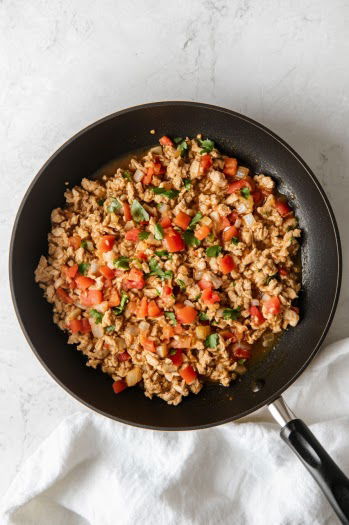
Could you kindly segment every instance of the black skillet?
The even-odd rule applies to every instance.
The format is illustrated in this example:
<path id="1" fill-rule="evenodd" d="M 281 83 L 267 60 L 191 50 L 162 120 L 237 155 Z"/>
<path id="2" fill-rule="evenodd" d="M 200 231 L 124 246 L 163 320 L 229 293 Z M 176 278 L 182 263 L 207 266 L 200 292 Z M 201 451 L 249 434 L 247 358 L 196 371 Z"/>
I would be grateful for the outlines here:
<path id="1" fill-rule="evenodd" d="M 235 420 L 267 405 L 282 427 L 281 436 L 299 457 L 322 488 L 340 519 L 347 524 L 349 517 L 349 482 L 303 422 L 295 417 L 279 396 L 303 371 L 317 352 L 331 324 L 339 295 L 341 276 L 341 251 L 338 231 L 331 207 L 318 181 L 303 161 L 286 143 L 260 124 L 232 111 L 204 104 L 187 102 L 164 102 L 139 106 L 115 113 L 84 129 L 60 148 L 41 169 L 30 186 L 19 209 L 13 231 L 10 254 L 10 278 L 13 300 L 20 323 L 30 345 L 42 364 L 58 383 L 77 399 L 98 412 L 119 421 L 141 427 L 165 430 L 201 429 Z M 79 183 L 82 177 L 90 176 L 105 163 L 129 152 L 154 145 L 162 135 L 179 136 L 194 136 L 199 132 L 213 140 L 222 151 L 235 156 L 255 171 L 271 175 L 279 184 L 280 191 L 287 195 L 294 208 L 303 232 L 302 245 L 302 290 L 300 305 L 302 320 L 296 328 L 287 331 L 265 360 L 256 365 L 237 383 L 228 388 L 208 384 L 199 395 L 188 396 L 178 407 L 172 407 L 158 399 L 148 400 L 138 388 L 129 389 L 119 396 L 114 395 L 109 376 L 84 366 L 84 356 L 66 343 L 67 336 L 52 323 L 52 313 L 33 277 L 40 254 L 46 253 L 51 209 L 64 204 L 65 181 L 71 186 Z M 156 129 L 156 135 L 149 134 L 151 129 Z"/>

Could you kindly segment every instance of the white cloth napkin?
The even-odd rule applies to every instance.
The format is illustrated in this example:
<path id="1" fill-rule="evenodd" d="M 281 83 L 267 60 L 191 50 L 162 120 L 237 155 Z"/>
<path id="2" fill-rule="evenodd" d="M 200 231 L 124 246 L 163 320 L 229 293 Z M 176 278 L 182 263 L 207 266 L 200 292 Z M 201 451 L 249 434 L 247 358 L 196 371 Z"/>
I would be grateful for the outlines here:
<path id="1" fill-rule="evenodd" d="M 163 524 L 168 525 L 197 524 L 310 525 L 339 523 L 329 505 L 313 480 L 279 436 L 279 429 L 264 409 L 254 417 L 208 430 L 181 432 L 158 432 L 129 427 L 95 414 L 78 413 L 64 420 L 26 462 L 6 493 L 0 511 L 0 524 L 5 525 L 105 525 Z M 325 348 L 303 375 L 288 391 L 285 397 L 297 416 L 311 424 L 311 429 L 344 471 L 349 475 L 349 390 L 348 385 L 349 363 L 349 338 Z"/>

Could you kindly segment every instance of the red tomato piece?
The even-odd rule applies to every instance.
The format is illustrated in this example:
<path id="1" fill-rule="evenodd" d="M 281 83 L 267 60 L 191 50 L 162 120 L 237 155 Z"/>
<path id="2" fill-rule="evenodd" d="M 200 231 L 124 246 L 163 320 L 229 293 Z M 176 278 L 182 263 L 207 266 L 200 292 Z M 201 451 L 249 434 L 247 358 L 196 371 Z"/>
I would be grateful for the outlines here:
<path id="1" fill-rule="evenodd" d="M 255 191 L 252 193 L 253 201 L 254 199 L 254 204 L 255 206 L 259 206 L 262 202 L 264 197 L 261 191 Z"/>
<path id="2" fill-rule="evenodd" d="M 123 380 L 117 380 L 119 381 L 115 381 L 112 386 L 115 394 L 116 393 L 117 394 L 121 392 L 127 388 L 127 385 L 125 381 Z"/>
<path id="3" fill-rule="evenodd" d="M 120 296 L 118 290 L 115 288 L 111 290 L 110 296 L 108 300 L 109 307 L 115 307 L 119 306 L 120 302 Z"/>
<path id="4" fill-rule="evenodd" d="M 240 218 L 239 217 L 238 212 L 234 211 L 232 212 L 228 215 L 228 219 L 230 222 L 230 223 L 234 225 L 235 221 Z"/>
<path id="5" fill-rule="evenodd" d="M 198 280 L 198 284 L 201 290 L 208 289 L 212 289 L 213 286 L 211 282 L 203 279 L 202 278 L 199 282 Z"/>
<path id="6" fill-rule="evenodd" d="M 94 279 L 80 275 L 78 275 L 75 279 L 76 284 L 79 289 L 81 290 L 85 290 L 94 284 L 95 284 L 96 281 Z"/>
<path id="7" fill-rule="evenodd" d="M 144 296 L 141 300 L 139 305 L 137 309 L 137 317 L 139 318 L 143 318 L 147 317 L 148 313 L 148 302 L 146 297 Z"/>
<path id="8" fill-rule="evenodd" d="M 69 295 L 63 288 L 59 287 L 60 288 L 57 288 L 56 292 L 59 298 L 64 302 L 68 304 L 74 303 L 73 302 L 73 300 Z"/>
<path id="9" fill-rule="evenodd" d="M 169 357 L 174 365 L 176 366 L 180 366 L 183 362 L 183 360 L 182 349 L 176 349 L 175 353 L 171 354 L 171 351 Z"/>
<path id="10" fill-rule="evenodd" d="M 155 353 L 156 351 L 155 345 L 154 341 L 146 336 L 146 334 L 141 334 L 140 341 L 140 342 L 144 349 Z"/>
<path id="11" fill-rule="evenodd" d="M 231 194 L 242 189 L 242 188 L 247 187 L 251 190 L 252 190 L 252 186 L 250 182 L 246 179 L 243 179 L 236 181 L 228 185 L 227 192 L 229 194 Z"/>
<path id="12" fill-rule="evenodd" d="M 159 143 L 163 146 L 173 146 L 173 142 L 172 141 L 169 137 L 165 136 L 164 136 L 159 139 Z"/>
<path id="13" fill-rule="evenodd" d="M 125 237 L 126 240 L 133 242 L 137 242 L 139 239 L 139 233 L 142 231 L 138 228 L 134 228 L 126 232 Z"/>
<path id="14" fill-rule="evenodd" d="M 104 235 L 100 241 L 99 244 L 99 250 L 103 253 L 111 251 L 115 243 L 115 236 L 111 235 Z"/>
<path id="15" fill-rule="evenodd" d="M 119 361 L 123 362 L 128 360 L 132 357 L 127 353 L 129 352 L 125 351 L 123 352 L 118 354 L 117 357 Z"/>
<path id="16" fill-rule="evenodd" d="M 99 271 L 104 278 L 111 280 L 115 277 L 115 270 L 110 268 L 106 265 L 104 265 L 99 267 Z"/>
<path id="17" fill-rule="evenodd" d="M 153 164 L 154 170 L 154 174 L 156 175 L 160 175 L 165 173 L 166 171 L 166 167 L 161 164 L 161 162 L 156 162 Z"/>
<path id="18" fill-rule="evenodd" d="M 68 326 L 69 330 L 74 334 L 80 332 L 81 330 L 81 320 L 76 319 L 72 319 L 69 323 Z"/>
<path id="19" fill-rule="evenodd" d="M 233 353 L 235 358 L 240 359 L 250 359 L 251 355 L 251 346 L 244 343 L 235 343 L 233 346 Z"/>
<path id="20" fill-rule="evenodd" d="M 180 374 L 187 384 L 190 384 L 196 379 L 197 375 L 196 371 L 194 370 L 192 366 L 188 366 L 180 370 Z"/>
<path id="21" fill-rule="evenodd" d="M 234 226 L 230 226 L 224 230 L 222 235 L 223 241 L 227 242 L 231 240 L 234 237 L 238 237 L 238 229 Z"/>
<path id="22" fill-rule="evenodd" d="M 229 273 L 233 270 L 235 269 L 236 265 L 234 260 L 232 256 L 227 254 L 221 259 L 220 260 L 220 267 L 223 274 L 225 275 Z"/>
<path id="23" fill-rule="evenodd" d="M 225 229 L 230 226 L 230 223 L 228 218 L 223 216 L 224 217 L 220 217 L 220 220 L 217 229 L 219 231 L 221 231 Z"/>
<path id="24" fill-rule="evenodd" d="M 67 267 L 66 273 L 69 278 L 74 278 L 76 275 L 78 271 L 78 265 L 76 264 L 70 267 Z"/>
<path id="25" fill-rule="evenodd" d="M 226 175 L 231 176 L 235 176 L 237 172 L 238 168 L 238 163 L 236 158 L 226 158 L 224 164 L 223 173 Z"/>
<path id="26" fill-rule="evenodd" d="M 286 276 L 288 275 L 288 271 L 283 267 L 280 267 L 279 266 L 278 271 L 281 276 Z"/>
<path id="27" fill-rule="evenodd" d="M 132 268 L 128 275 L 126 280 L 124 282 L 124 287 L 127 289 L 142 289 L 145 285 L 144 275 L 142 271 L 134 268 Z"/>
<path id="28" fill-rule="evenodd" d="M 184 250 L 185 246 L 185 244 L 180 234 L 174 230 L 167 230 L 164 240 L 164 245 L 168 252 L 172 253 Z"/>
<path id="29" fill-rule="evenodd" d="M 189 306 L 179 305 L 175 305 L 176 316 L 178 321 L 181 323 L 186 324 L 190 324 L 194 322 L 197 316 L 197 312 L 194 307 Z"/>
<path id="30" fill-rule="evenodd" d="M 276 202 L 276 208 L 279 213 L 283 218 L 292 212 L 292 210 L 286 201 L 279 200 L 277 201 Z"/>
<path id="31" fill-rule="evenodd" d="M 213 304 L 217 302 L 220 302 L 220 297 L 218 293 L 217 292 L 213 292 L 212 288 L 207 288 L 203 290 L 201 297 L 202 301 L 207 304 Z"/>
<path id="32" fill-rule="evenodd" d="M 88 290 L 84 293 L 86 294 L 81 294 L 80 299 L 81 304 L 85 306 L 93 306 L 99 304 L 104 301 L 103 300 L 103 295 L 102 291 L 98 290 Z"/>
<path id="33" fill-rule="evenodd" d="M 200 161 L 200 165 L 203 171 L 206 172 L 212 165 L 212 159 L 210 155 L 208 154 L 204 154 L 206 155 L 202 155 Z"/>
<path id="34" fill-rule="evenodd" d="M 180 211 L 177 215 L 174 220 L 174 224 L 184 230 L 186 230 L 191 220 L 191 217 L 187 214 L 184 212 Z"/>
<path id="35" fill-rule="evenodd" d="M 175 335 L 175 328 L 170 325 L 166 325 L 163 327 L 162 334 L 162 338 L 166 340 L 168 340 Z"/>
<path id="36" fill-rule="evenodd" d="M 196 230 L 194 234 L 197 239 L 201 241 L 202 240 L 206 238 L 210 233 L 211 231 L 209 227 L 205 225 L 200 225 Z"/>
<path id="37" fill-rule="evenodd" d="M 153 300 L 151 300 L 148 305 L 148 316 L 151 317 L 159 317 L 161 314 L 162 316 L 162 310 L 158 307 L 157 303 Z"/>
<path id="38" fill-rule="evenodd" d="M 281 304 L 278 296 L 274 296 L 264 302 L 264 307 L 266 312 L 273 315 L 277 315 L 280 313 L 281 309 Z"/>
<path id="39" fill-rule="evenodd" d="M 91 326 L 88 319 L 84 318 L 81 321 L 81 327 L 80 329 L 81 333 L 90 333 L 91 331 Z"/>
<path id="40" fill-rule="evenodd" d="M 232 340 L 236 341 L 236 335 L 235 333 L 228 330 L 223 330 L 225 331 L 221 331 L 220 334 L 224 339 L 228 340 Z"/>
<path id="41" fill-rule="evenodd" d="M 146 173 L 142 179 L 142 184 L 147 185 L 148 185 L 151 183 L 154 173 L 154 167 L 152 166 L 148 168 Z"/>
<path id="42" fill-rule="evenodd" d="M 162 295 L 166 297 L 171 296 L 173 291 L 172 287 L 168 286 L 169 285 L 164 285 L 163 289 L 163 293 Z"/>
<path id="43" fill-rule="evenodd" d="M 259 325 L 264 323 L 265 321 L 265 319 L 262 314 L 260 310 L 257 306 L 252 305 L 249 310 L 250 312 L 251 317 L 255 318 L 254 319 L 254 322 Z"/>
<path id="44" fill-rule="evenodd" d="M 72 246 L 74 250 L 77 250 L 81 245 L 81 237 L 77 235 L 71 237 L 69 237 L 68 240 L 69 245 Z"/>
<path id="45" fill-rule="evenodd" d="M 124 218 L 126 222 L 131 221 L 132 219 L 132 217 L 130 207 L 128 203 L 127 202 L 123 202 L 123 206 Z"/>
<path id="46" fill-rule="evenodd" d="M 166 216 L 164 217 L 160 220 L 160 225 L 164 228 L 169 228 L 171 225 L 172 224 L 170 218 Z"/>

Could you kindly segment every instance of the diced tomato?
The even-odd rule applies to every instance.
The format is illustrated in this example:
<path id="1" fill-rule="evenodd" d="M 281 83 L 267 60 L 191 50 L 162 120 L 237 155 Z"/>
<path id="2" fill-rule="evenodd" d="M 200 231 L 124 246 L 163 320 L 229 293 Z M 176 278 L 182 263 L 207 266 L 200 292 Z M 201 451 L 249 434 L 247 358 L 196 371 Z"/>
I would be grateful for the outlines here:
<path id="1" fill-rule="evenodd" d="M 164 285 L 163 290 L 163 294 L 161 294 L 165 297 L 171 296 L 173 292 L 173 291 L 172 287 L 168 286 L 169 285 Z"/>
<path id="2" fill-rule="evenodd" d="M 185 246 L 185 244 L 180 234 L 174 230 L 170 229 L 172 230 L 167 230 L 164 240 L 164 245 L 168 252 L 172 253 L 184 250 Z"/>
<path id="3" fill-rule="evenodd" d="M 156 352 L 155 344 L 153 340 L 147 337 L 146 333 L 141 333 L 140 338 L 140 342 L 144 349 L 152 352 Z"/>
<path id="4" fill-rule="evenodd" d="M 192 366 L 188 366 L 180 370 L 180 374 L 187 384 L 190 384 L 196 379 L 197 375 L 196 371 L 194 370 Z"/>
<path id="5" fill-rule="evenodd" d="M 72 291 L 73 290 L 76 288 L 76 284 L 74 280 L 71 280 L 69 283 L 69 287 Z"/>
<path id="6" fill-rule="evenodd" d="M 230 223 L 227 217 L 222 216 L 219 221 L 218 228 L 217 226 L 218 231 L 221 231 L 230 226 Z"/>
<path id="7" fill-rule="evenodd" d="M 239 216 L 237 212 L 238 211 L 234 211 L 232 212 L 228 215 L 228 219 L 230 222 L 230 223 L 234 225 L 235 221 L 240 218 L 239 217 Z"/>
<path id="8" fill-rule="evenodd" d="M 112 280 L 115 276 L 115 270 L 110 268 L 106 265 L 104 265 L 99 267 L 99 271 L 104 278 Z"/>
<path id="9" fill-rule="evenodd" d="M 257 306 L 253 305 L 249 309 L 251 317 L 252 317 L 254 318 L 254 322 L 259 325 L 264 323 L 265 321 L 265 319 L 262 314 L 260 310 Z"/>
<path id="10" fill-rule="evenodd" d="M 173 326 L 169 325 L 165 325 L 162 330 L 162 334 L 161 334 L 163 339 L 167 340 L 174 336 L 175 334 L 175 330 Z"/>
<path id="11" fill-rule="evenodd" d="M 74 278 L 78 270 L 78 265 L 76 264 L 72 265 L 74 266 L 68 267 L 67 268 L 66 273 L 69 278 Z"/>
<path id="12" fill-rule="evenodd" d="M 136 315 L 138 311 L 138 306 L 136 301 L 132 300 L 128 303 L 127 308 L 127 312 L 130 314 L 134 314 Z"/>
<path id="13" fill-rule="evenodd" d="M 264 197 L 261 191 L 254 191 L 252 194 L 253 199 L 254 201 L 254 205 L 257 206 L 261 204 L 263 200 Z"/>
<path id="14" fill-rule="evenodd" d="M 119 306 L 120 302 L 120 296 L 118 290 L 115 288 L 114 287 L 111 291 L 110 296 L 108 300 L 109 307 L 115 307 Z"/>
<path id="15" fill-rule="evenodd" d="M 229 176 L 235 176 L 237 172 L 238 168 L 238 163 L 236 158 L 226 158 L 224 164 L 223 173 Z"/>
<path id="16" fill-rule="evenodd" d="M 181 323 L 186 324 L 190 324 L 194 322 L 197 316 L 197 312 L 194 308 L 190 306 L 186 306 L 177 304 L 175 307 L 176 314 L 177 320 Z"/>
<path id="17" fill-rule="evenodd" d="M 84 293 L 86 294 L 81 294 L 80 299 L 81 304 L 84 306 L 93 306 L 99 304 L 104 301 L 103 300 L 103 295 L 102 291 L 98 290 L 86 290 L 88 291 Z"/>
<path id="18" fill-rule="evenodd" d="M 76 284 L 79 289 L 81 290 L 85 290 L 94 284 L 95 284 L 96 281 L 94 279 L 80 275 L 78 275 L 75 279 Z"/>
<path id="19" fill-rule="evenodd" d="M 142 289 L 145 285 L 144 275 L 142 271 L 134 268 L 132 268 L 123 284 L 126 289 Z"/>
<path id="20" fill-rule="evenodd" d="M 154 174 L 156 175 L 160 175 L 166 172 L 166 167 L 161 164 L 161 162 L 156 162 L 153 164 L 154 170 Z"/>
<path id="21" fill-rule="evenodd" d="M 276 202 L 276 208 L 280 215 L 283 217 L 287 216 L 288 214 L 292 212 L 292 210 L 286 201 L 279 200 L 277 201 Z"/>
<path id="22" fill-rule="evenodd" d="M 183 362 L 183 360 L 182 349 L 178 349 L 180 348 L 176 349 L 175 353 L 171 354 L 171 351 L 169 357 L 174 365 L 176 366 L 180 366 Z"/>
<path id="23" fill-rule="evenodd" d="M 88 319 L 84 318 L 81 321 L 81 327 L 80 329 L 81 333 L 87 333 L 91 332 L 91 326 Z"/>
<path id="24" fill-rule="evenodd" d="M 231 340 L 236 341 L 236 335 L 235 333 L 228 330 L 223 330 L 225 331 L 221 331 L 220 334 L 223 338 L 227 340 Z"/>
<path id="25" fill-rule="evenodd" d="M 137 252 L 136 255 L 136 257 L 142 260 L 147 261 L 148 259 L 147 255 L 143 252 Z"/>
<path id="26" fill-rule="evenodd" d="M 227 192 L 227 193 L 231 194 L 237 191 L 243 189 L 241 188 L 247 187 L 251 190 L 252 190 L 252 186 L 248 179 L 242 179 L 237 181 L 236 181 L 228 185 Z"/>
<path id="27" fill-rule="evenodd" d="M 111 235 L 104 235 L 100 241 L 99 244 L 99 251 L 103 253 L 111 251 L 115 243 L 115 236 Z"/>
<path id="28" fill-rule="evenodd" d="M 251 349 L 250 345 L 243 343 L 235 343 L 232 348 L 235 358 L 240 359 L 249 359 L 251 356 Z"/>
<path id="29" fill-rule="evenodd" d="M 125 237 L 125 239 L 129 241 L 136 242 L 139 240 L 139 234 L 141 230 L 138 228 L 134 228 L 126 232 Z"/>
<path id="30" fill-rule="evenodd" d="M 148 168 L 146 173 L 143 177 L 142 180 L 142 184 L 147 185 L 148 185 L 151 183 L 154 173 L 154 167 L 152 166 Z"/>
<path id="31" fill-rule="evenodd" d="M 206 172 L 212 165 L 212 159 L 210 155 L 209 154 L 205 154 L 204 156 L 203 154 L 200 160 L 200 165 L 203 171 Z"/>
<path id="32" fill-rule="evenodd" d="M 76 319 L 72 319 L 69 323 L 68 326 L 69 330 L 74 334 L 80 332 L 81 330 L 81 320 Z"/>
<path id="33" fill-rule="evenodd" d="M 264 307 L 266 312 L 273 315 L 277 315 L 280 313 L 281 309 L 281 304 L 278 296 L 274 296 L 264 302 Z"/>
<path id="34" fill-rule="evenodd" d="M 72 246 L 76 251 L 81 245 L 81 237 L 77 235 L 74 236 L 70 237 L 69 236 L 68 241 L 69 245 Z"/>
<path id="35" fill-rule="evenodd" d="M 191 220 L 191 217 L 187 214 L 184 212 L 180 211 L 177 215 L 174 220 L 174 224 L 184 230 L 186 230 Z"/>
<path id="36" fill-rule="evenodd" d="M 66 303 L 69 304 L 73 303 L 73 300 L 69 295 L 63 288 L 59 287 L 60 288 L 57 288 L 56 292 L 59 298 Z"/>
<path id="37" fill-rule="evenodd" d="M 115 381 L 112 386 L 113 386 L 114 393 L 118 394 L 127 388 L 127 385 L 125 381 L 123 380 L 117 380 L 119 381 Z"/>
<path id="38" fill-rule="evenodd" d="M 173 146 L 173 142 L 172 141 L 169 137 L 165 136 L 164 136 L 159 139 L 159 143 L 163 146 Z"/>
<path id="39" fill-rule="evenodd" d="M 162 316 L 162 310 L 158 307 L 157 303 L 153 300 L 151 300 L 148 305 L 148 316 L 151 317 L 159 317 L 161 314 Z"/>
<path id="40" fill-rule="evenodd" d="M 132 219 L 132 217 L 130 207 L 128 203 L 127 202 L 123 202 L 123 206 L 124 218 L 126 222 L 131 221 Z"/>
<path id="41" fill-rule="evenodd" d="M 211 231 L 209 227 L 205 225 L 200 225 L 196 230 L 194 234 L 197 239 L 201 241 L 202 240 L 206 238 L 210 233 Z"/>
<path id="42" fill-rule="evenodd" d="M 210 289 L 212 289 L 213 286 L 211 282 L 203 279 L 201 279 L 198 283 L 199 286 L 201 290 Z"/>
<path id="43" fill-rule="evenodd" d="M 164 228 L 169 228 L 171 225 L 172 224 L 170 218 L 166 216 L 164 216 L 160 221 L 160 225 Z"/>
<path id="44" fill-rule="evenodd" d="M 278 273 L 282 276 L 286 276 L 288 275 L 288 271 L 283 267 L 279 267 L 278 269 Z"/>
<path id="45" fill-rule="evenodd" d="M 229 273 L 233 270 L 235 269 L 236 265 L 234 260 L 232 256 L 227 254 L 221 259 L 220 260 L 220 267 L 223 274 L 225 275 Z"/>
<path id="46" fill-rule="evenodd" d="M 231 226 L 229 227 L 223 231 L 222 235 L 223 241 L 227 242 L 231 240 L 234 237 L 238 237 L 238 230 L 235 226 Z"/>
<path id="47" fill-rule="evenodd" d="M 178 324 L 174 327 L 175 333 L 176 335 L 180 335 L 182 334 L 184 330 L 182 326 L 179 324 Z"/>
<path id="48" fill-rule="evenodd" d="M 128 360 L 132 357 L 127 353 L 129 352 L 125 351 L 123 352 L 118 354 L 117 357 L 119 361 L 123 362 Z"/>
<path id="49" fill-rule="evenodd" d="M 137 317 L 139 318 L 143 318 L 147 317 L 148 313 L 148 302 L 146 297 L 144 296 L 141 300 L 141 301 L 137 310 Z"/>
<path id="50" fill-rule="evenodd" d="M 207 288 L 203 290 L 201 297 L 202 301 L 207 304 L 213 304 L 217 302 L 220 302 L 220 297 L 218 293 L 213 291 L 212 288 Z"/>

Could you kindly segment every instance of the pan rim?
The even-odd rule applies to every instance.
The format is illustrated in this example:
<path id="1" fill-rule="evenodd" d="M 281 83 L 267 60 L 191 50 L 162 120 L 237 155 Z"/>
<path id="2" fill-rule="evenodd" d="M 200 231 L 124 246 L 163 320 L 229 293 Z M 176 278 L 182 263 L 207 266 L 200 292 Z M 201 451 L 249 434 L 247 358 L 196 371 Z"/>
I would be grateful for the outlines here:
<path id="1" fill-rule="evenodd" d="M 29 185 L 22 199 L 15 217 L 12 229 L 9 251 L 9 281 L 12 301 L 18 322 L 29 346 L 40 363 L 53 379 L 69 394 L 75 399 L 93 411 L 120 423 L 151 430 L 168 431 L 182 431 L 206 429 L 217 426 L 240 419 L 271 403 L 281 395 L 302 373 L 316 355 L 332 323 L 338 303 L 342 278 L 342 253 L 339 230 L 331 205 L 321 185 L 315 175 L 298 153 L 281 138 L 265 126 L 250 118 L 235 111 L 202 102 L 178 101 L 160 101 L 132 106 L 107 115 L 88 125 L 76 133 L 61 145 L 49 158 L 40 169 Z M 180 105 L 212 110 L 230 115 L 244 121 L 261 130 L 275 140 L 289 152 L 308 174 L 321 196 L 326 207 L 333 231 L 336 246 L 337 264 L 337 275 L 335 291 L 331 307 L 331 311 L 316 344 L 306 360 L 293 376 L 280 388 L 266 399 L 237 415 L 213 422 L 204 424 L 179 427 L 165 427 L 138 423 L 120 418 L 95 407 L 82 399 L 64 384 L 51 370 L 46 364 L 34 346 L 21 318 L 19 305 L 16 296 L 14 286 L 13 257 L 13 250 L 19 221 L 24 207 L 35 184 L 52 161 L 69 145 L 90 130 L 108 121 L 125 114 L 139 110 L 162 106 L 178 106 Z"/>

